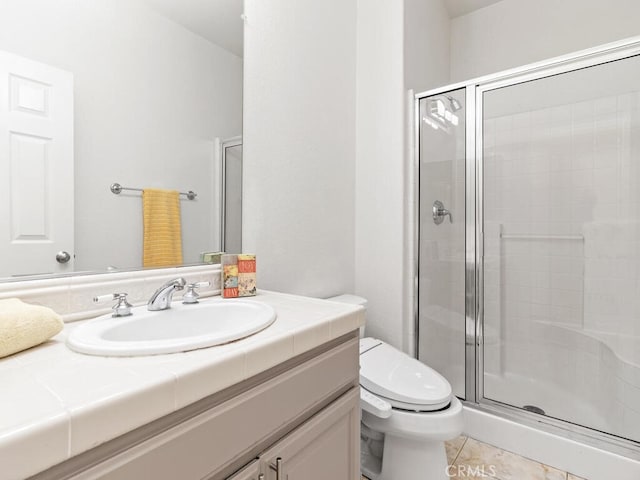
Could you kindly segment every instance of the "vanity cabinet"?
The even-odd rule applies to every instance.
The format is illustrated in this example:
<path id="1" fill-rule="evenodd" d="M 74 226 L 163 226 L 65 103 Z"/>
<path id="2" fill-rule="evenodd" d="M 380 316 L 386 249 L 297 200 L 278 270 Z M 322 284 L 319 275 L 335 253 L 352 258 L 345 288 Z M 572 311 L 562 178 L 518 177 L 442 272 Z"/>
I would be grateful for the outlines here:
<path id="1" fill-rule="evenodd" d="M 359 480 L 359 353 L 357 332 L 352 332 L 207 398 L 65 462 L 31 478 L 39 480 L 52 479 L 95 480 L 138 480 L 142 478 L 192 480 Z"/>
<path id="2" fill-rule="evenodd" d="M 326 409 L 317 416 L 280 441 L 261 456 L 261 472 L 266 480 L 346 480 L 359 479 L 359 426 L 360 422 L 359 399 L 359 391 L 352 391 Z"/>
<path id="3" fill-rule="evenodd" d="M 359 453 L 357 449 L 359 442 L 359 393 L 355 390 L 348 393 L 275 444 L 242 470 L 225 480 L 344 480 L 359 479 Z"/>
<path id="4" fill-rule="evenodd" d="M 259 460 L 254 460 L 253 462 L 244 468 L 239 472 L 227 478 L 226 480 L 264 480 L 264 475 L 260 471 L 260 464 Z"/>

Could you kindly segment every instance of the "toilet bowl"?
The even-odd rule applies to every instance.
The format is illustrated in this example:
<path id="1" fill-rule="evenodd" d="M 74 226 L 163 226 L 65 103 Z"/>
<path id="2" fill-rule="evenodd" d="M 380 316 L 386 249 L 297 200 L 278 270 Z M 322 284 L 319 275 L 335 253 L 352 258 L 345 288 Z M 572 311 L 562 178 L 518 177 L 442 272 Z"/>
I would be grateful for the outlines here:
<path id="1" fill-rule="evenodd" d="M 463 430 L 462 404 L 453 394 L 449 382 L 441 375 L 431 368 L 380 340 L 373 338 L 360 338 L 361 437 L 361 468 L 363 475 L 373 480 L 444 480 L 450 478 L 447 474 L 447 461 L 444 442 L 460 435 Z M 366 306 L 366 300 L 353 295 L 341 295 L 327 300 Z"/>
<path id="2" fill-rule="evenodd" d="M 362 421 L 361 465 L 363 474 L 373 480 L 447 480 L 447 463 L 444 442 L 460 435 L 463 429 L 462 404 L 451 392 L 451 388 L 446 379 L 432 369 L 382 341 L 371 338 L 360 339 L 360 374 Z"/>

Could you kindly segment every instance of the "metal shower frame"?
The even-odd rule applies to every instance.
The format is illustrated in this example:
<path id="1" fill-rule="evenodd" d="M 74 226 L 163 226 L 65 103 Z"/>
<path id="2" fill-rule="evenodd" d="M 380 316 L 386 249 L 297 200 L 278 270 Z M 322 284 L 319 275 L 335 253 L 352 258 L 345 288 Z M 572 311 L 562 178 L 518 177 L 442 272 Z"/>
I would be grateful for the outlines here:
<path id="1" fill-rule="evenodd" d="M 601 46 L 462 82 L 414 94 L 414 145 L 413 154 L 415 210 L 413 215 L 414 243 L 414 302 L 415 353 L 418 357 L 419 339 L 418 294 L 419 284 L 420 207 L 419 175 L 420 167 L 420 101 L 427 97 L 446 94 L 454 90 L 465 89 L 466 110 L 465 125 L 465 191 L 465 358 L 465 407 L 476 409 L 557 435 L 571 438 L 595 447 L 634 458 L 640 458 L 640 443 L 565 421 L 543 416 L 485 398 L 482 372 L 484 371 L 482 348 L 484 307 L 483 302 L 483 207 L 483 156 L 482 131 L 483 96 L 485 92 L 640 55 L 640 37 L 634 37 Z"/>

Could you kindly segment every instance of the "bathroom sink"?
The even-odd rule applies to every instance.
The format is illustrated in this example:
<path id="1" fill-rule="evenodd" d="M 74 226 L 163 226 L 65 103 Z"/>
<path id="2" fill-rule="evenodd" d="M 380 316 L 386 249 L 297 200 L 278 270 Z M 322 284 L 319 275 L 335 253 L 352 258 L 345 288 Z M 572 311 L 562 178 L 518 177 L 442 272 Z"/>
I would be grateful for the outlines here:
<path id="1" fill-rule="evenodd" d="M 217 299 L 195 304 L 185 305 L 174 301 L 169 309 L 158 311 L 148 311 L 146 306 L 134 307 L 131 316 L 113 318 L 111 314 L 105 315 L 89 321 L 72 330 L 67 340 L 68 347 L 77 352 L 94 355 L 109 356 L 135 356 L 173 353 L 203 348 L 230 342 L 252 335 L 264 329 L 275 321 L 276 313 L 271 306 L 258 302 L 238 300 L 225 300 Z"/>

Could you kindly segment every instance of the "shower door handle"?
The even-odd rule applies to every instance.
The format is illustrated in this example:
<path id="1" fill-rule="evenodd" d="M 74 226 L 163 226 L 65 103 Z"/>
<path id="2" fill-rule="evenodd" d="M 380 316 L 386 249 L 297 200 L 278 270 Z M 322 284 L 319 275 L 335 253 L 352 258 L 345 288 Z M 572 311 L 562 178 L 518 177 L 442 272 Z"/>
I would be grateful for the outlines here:
<path id="1" fill-rule="evenodd" d="M 449 216 L 450 223 L 452 223 L 452 216 L 450 212 L 446 209 L 441 201 L 437 200 L 433 202 L 432 212 L 433 216 L 433 220 L 436 225 L 440 225 L 444 220 L 445 217 Z"/>

